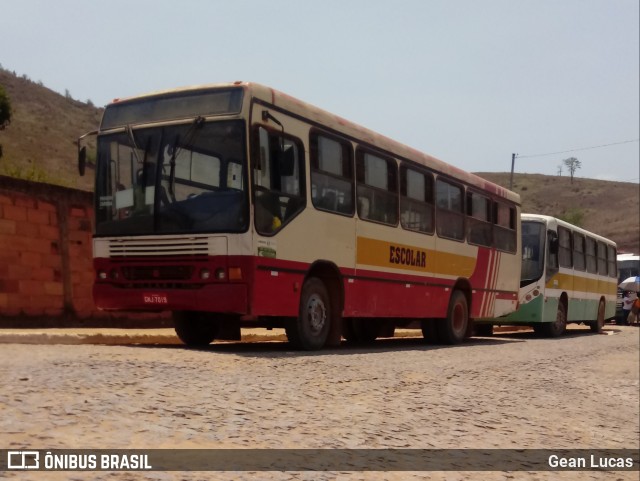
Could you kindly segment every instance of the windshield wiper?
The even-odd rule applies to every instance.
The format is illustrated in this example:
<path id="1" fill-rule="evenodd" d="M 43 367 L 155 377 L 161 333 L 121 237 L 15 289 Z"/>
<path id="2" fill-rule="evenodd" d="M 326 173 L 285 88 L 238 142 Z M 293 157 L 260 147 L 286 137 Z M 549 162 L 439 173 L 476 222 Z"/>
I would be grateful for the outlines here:
<path id="1" fill-rule="evenodd" d="M 168 187 L 169 195 L 173 198 L 175 198 L 174 186 L 175 184 L 175 175 L 176 159 L 178 147 L 179 135 L 176 136 L 172 150 L 173 150 L 172 155 L 169 162 L 170 166 L 169 184 Z"/>
<path id="2" fill-rule="evenodd" d="M 141 162 L 137 152 L 139 149 L 136 142 L 132 129 L 129 123 L 125 127 L 125 131 L 128 135 L 130 140 L 132 142 L 134 155 L 139 165 L 140 164 L 144 162 Z"/>
<path id="3" fill-rule="evenodd" d="M 170 170 L 168 190 L 171 197 L 175 197 L 174 187 L 175 183 L 175 178 L 176 158 L 178 154 L 178 144 L 181 137 L 177 134 L 174 142 L 172 155 L 169 163 L 170 165 Z M 185 135 L 183 145 L 187 146 L 195 140 L 195 132 L 204 126 L 205 119 L 201 116 L 197 116 Z M 183 151 L 182 147 L 179 151 Z"/>

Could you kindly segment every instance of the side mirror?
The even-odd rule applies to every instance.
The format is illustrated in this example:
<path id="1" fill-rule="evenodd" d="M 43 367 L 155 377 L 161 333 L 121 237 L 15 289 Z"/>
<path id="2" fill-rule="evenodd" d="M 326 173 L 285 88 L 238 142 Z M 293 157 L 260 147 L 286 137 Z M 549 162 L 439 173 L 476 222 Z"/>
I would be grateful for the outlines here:
<path id="1" fill-rule="evenodd" d="M 86 168 L 86 146 L 81 146 L 83 147 L 79 147 L 78 154 L 78 168 L 79 174 L 80 176 L 84 176 Z"/>
<path id="2" fill-rule="evenodd" d="M 77 141 L 78 149 L 78 171 L 80 176 L 84 176 L 86 168 L 87 162 L 87 150 L 85 138 L 89 136 L 94 136 L 98 134 L 98 130 L 88 132 L 79 137 Z"/>

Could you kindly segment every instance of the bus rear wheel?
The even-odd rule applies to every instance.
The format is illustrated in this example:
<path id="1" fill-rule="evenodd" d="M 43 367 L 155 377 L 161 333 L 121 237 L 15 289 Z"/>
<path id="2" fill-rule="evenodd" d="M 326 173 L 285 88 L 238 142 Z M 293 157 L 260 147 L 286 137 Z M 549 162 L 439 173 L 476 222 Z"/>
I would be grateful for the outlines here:
<path id="1" fill-rule="evenodd" d="M 469 325 L 469 315 L 467 299 L 463 292 L 457 290 L 452 293 L 448 309 L 447 318 L 438 320 L 437 324 L 438 338 L 441 343 L 448 344 L 458 344 L 462 342 L 466 336 Z"/>
<path id="2" fill-rule="evenodd" d="M 193 347 L 200 347 L 208 345 L 215 339 L 218 334 L 220 327 L 217 321 L 205 313 L 189 311 L 178 311 L 173 313 L 174 326 L 176 334 L 185 345 Z"/>
<path id="3" fill-rule="evenodd" d="M 289 341 L 295 348 L 306 350 L 318 350 L 324 346 L 327 340 L 332 320 L 332 310 L 330 297 L 324 284 L 319 278 L 311 277 L 304 282 L 301 294 L 298 318 L 289 320 L 285 329 Z"/>
<path id="4" fill-rule="evenodd" d="M 596 321 L 590 322 L 589 325 L 591 331 L 596 333 L 600 333 L 604 327 L 605 321 L 605 304 L 603 300 L 600 300 L 598 308 L 597 317 Z"/>

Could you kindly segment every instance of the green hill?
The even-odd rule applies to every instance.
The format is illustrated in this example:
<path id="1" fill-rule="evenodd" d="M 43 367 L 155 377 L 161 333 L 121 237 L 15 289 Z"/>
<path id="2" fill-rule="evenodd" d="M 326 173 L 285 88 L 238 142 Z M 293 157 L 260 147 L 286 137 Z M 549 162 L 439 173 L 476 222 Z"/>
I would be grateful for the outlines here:
<path id="1" fill-rule="evenodd" d="M 0 143 L 3 147 L 3 155 L 0 159 L 0 174 L 56 184 L 86 190 L 92 190 L 93 180 L 91 176 L 79 177 L 77 173 L 77 152 L 76 139 L 83 133 L 97 128 L 103 110 L 90 105 L 59 94 L 29 79 L 25 76 L 19 77 L 6 70 L 0 69 L 0 85 L 3 85 L 10 99 L 12 110 L 12 120 L 5 130 L 0 131 Z"/>

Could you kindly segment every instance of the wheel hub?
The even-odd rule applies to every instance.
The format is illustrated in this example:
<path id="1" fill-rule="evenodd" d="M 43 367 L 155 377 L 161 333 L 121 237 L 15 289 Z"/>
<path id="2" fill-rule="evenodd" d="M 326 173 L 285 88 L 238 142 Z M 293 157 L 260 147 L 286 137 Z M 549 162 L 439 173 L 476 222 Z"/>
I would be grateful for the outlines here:
<path id="1" fill-rule="evenodd" d="M 312 295 L 309 299 L 307 305 L 307 314 L 310 327 L 313 332 L 317 332 L 321 331 L 325 323 L 326 319 L 326 308 L 320 296 L 316 295 Z"/>

